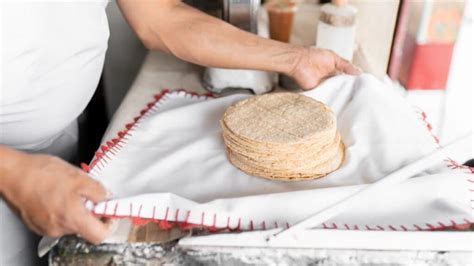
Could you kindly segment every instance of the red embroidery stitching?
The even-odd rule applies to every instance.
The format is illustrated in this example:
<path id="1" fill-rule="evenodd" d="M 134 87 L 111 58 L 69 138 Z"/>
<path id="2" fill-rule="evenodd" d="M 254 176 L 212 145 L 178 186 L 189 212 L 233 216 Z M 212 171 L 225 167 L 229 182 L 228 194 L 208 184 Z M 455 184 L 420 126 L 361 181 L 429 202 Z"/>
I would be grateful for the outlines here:
<path id="1" fill-rule="evenodd" d="M 241 229 L 241 218 L 239 217 L 237 227 L 236 229 L 238 230 L 236 231 L 240 231 Z"/>
<path id="2" fill-rule="evenodd" d="M 173 224 L 169 223 L 168 220 L 169 211 L 169 207 L 167 207 L 166 210 L 164 219 L 159 222 L 159 225 L 161 229 L 171 229 L 173 226 Z"/>
<path id="3" fill-rule="evenodd" d="M 182 225 L 180 226 L 184 229 L 188 229 L 196 227 L 194 224 L 189 223 L 189 219 L 191 214 L 191 211 L 188 210 L 186 213 L 185 219 Z"/>
<path id="4" fill-rule="evenodd" d="M 436 228 L 436 227 L 428 223 L 426 223 L 426 226 L 431 230 L 437 229 Z"/>
<path id="5" fill-rule="evenodd" d="M 230 217 L 228 217 L 227 224 L 227 229 L 230 231 L 238 231 L 240 230 L 241 218 L 238 219 L 238 223 L 236 227 L 233 230 L 230 226 Z"/>
<path id="6" fill-rule="evenodd" d="M 179 220 L 179 214 L 180 210 L 178 209 L 176 209 L 175 216 L 175 222 L 178 222 Z"/>
<path id="7" fill-rule="evenodd" d="M 143 205 L 141 203 L 139 206 L 138 215 L 136 216 L 141 217 L 141 213 Z"/>
<path id="8" fill-rule="evenodd" d="M 143 117 L 147 115 L 150 110 L 155 109 L 156 105 L 170 90 L 165 88 L 161 93 L 154 95 L 154 101 L 147 103 L 145 108 L 141 110 L 139 116 L 133 117 L 133 122 L 125 125 L 125 129 L 117 133 L 118 138 L 114 138 L 105 142 L 105 145 L 100 146 L 93 159 L 89 165 L 81 162 L 81 168 L 88 173 L 96 169 L 101 170 L 107 162 L 107 158 L 111 160 L 107 153 L 115 155 L 114 151 L 117 152 L 123 148 L 122 143 L 128 140 L 127 136 L 132 136 L 131 130 L 135 128 Z M 168 223 L 168 219 L 169 207 L 167 207 L 164 220 L 155 219 L 156 209 L 154 205 L 152 220 L 155 220 L 163 228 L 172 228 L 174 225 L 189 226 L 193 225 L 188 222 L 190 211 L 187 212 L 186 218 L 184 223 L 178 222 L 179 208 L 176 212 L 174 224 Z M 113 215 L 107 215 L 106 213 L 108 206 L 106 201 L 104 208 L 104 212 L 103 216 L 115 218 L 123 218 L 125 217 L 140 218 L 133 215 L 133 205 L 130 203 L 130 212 L 129 216 L 121 216 L 117 215 L 118 209 L 118 202 L 115 206 Z M 474 174 L 474 168 L 462 165 L 449 158 L 445 160 L 449 168 L 468 170 L 470 174 Z M 433 126 L 426 121 L 427 116 L 425 112 L 421 112 L 421 118 L 433 139 L 439 144 L 439 140 L 432 132 Z M 210 227 L 204 225 L 204 220 L 205 214 L 203 211 L 201 218 L 201 227 L 206 227 L 210 230 L 217 231 L 216 222 L 217 217 L 214 213 L 213 220 L 213 225 Z M 203 95 L 187 92 L 183 89 L 179 89 L 178 92 L 183 92 L 195 96 L 201 96 L 214 97 L 211 93 Z M 249 224 L 250 230 L 254 230 L 253 221 L 251 219 Z M 438 228 L 430 224 L 426 224 L 428 228 L 432 230 Z M 447 226 L 439 221 L 440 228 L 447 228 Z M 416 224 L 412 226 L 418 230 L 424 230 Z M 404 225 L 400 225 L 400 228 L 405 231 L 409 230 Z M 353 225 L 354 230 L 359 230 L 359 225 Z M 366 225 L 367 230 L 378 230 Z M 241 218 L 239 218 L 237 228 L 240 229 Z M 454 220 L 450 220 L 453 227 L 457 225 Z M 384 230 L 382 226 L 376 224 L 377 229 Z M 392 225 L 388 226 L 391 230 L 398 230 Z M 474 183 L 474 179 L 467 179 L 467 182 Z M 336 229 L 339 227 L 333 222 L 332 227 Z M 140 216 L 142 205 L 140 205 L 138 217 Z M 266 229 L 264 220 L 261 228 Z M 463 219 L 468 224 L 472 223 L 467 219 Z M 327 225 L 323 223 L 323 228 L 328 229 Z M 345 228 L 350 229 L 349 225 L 344 224 Z M 285 222 L 286 227 L 289 228 L 289 224 Z M 230 217 L 228 217 L 228 226 L 230 222 Z M 469 189 L 470 192 L 474 192 L 474 189 Z M 93 212 L 100 216 L 94 209 Z M 278 227 L 277 221 L 274 227 Z M 138 221 L 136 218 L 132 220 Z M 142 221 L 147 219 L 140 219 Z"/>
<path id="9" fill-rule="evenodd" d="M 116 216 L 117 215 L 118 205 L 119 205 L 117 201 L 114 208 L 113 216 L 114 214 Z"/>
<path id="10" fill-rule="evenodd" d="M 85 164 L 86 163 L 81 163 L 80 165 L 83 170 L 87 173 L 91 172 L 90 171 L 90 169 L 89 165 Z"/>
<path id="11" fill-rule="evenodd" d="M 218 230 L 216 226 L 216 218 L 217 220 L 216 215 L 215 213 L 213 216 L 213 223 L 210 229 L 211 232 L 214 232 Z"/>

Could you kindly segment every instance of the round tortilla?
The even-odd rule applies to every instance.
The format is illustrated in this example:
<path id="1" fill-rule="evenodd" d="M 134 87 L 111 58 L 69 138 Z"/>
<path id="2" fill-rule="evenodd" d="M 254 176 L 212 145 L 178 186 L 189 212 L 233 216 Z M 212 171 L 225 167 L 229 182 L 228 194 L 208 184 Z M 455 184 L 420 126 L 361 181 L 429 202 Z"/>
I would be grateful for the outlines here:
<path id="1" fill-rule="evenodd" d="M 337 128 L 336 118 L 333 112 L 324 104 L 306 96 L 293 93 L 271 93 L 250 98 L 239 102 L 229 107 L 225 112 L 221 120 L 222 134 L 226 148 L 227 156 L 230 162 L 239 169 L 250 175 L 276 180 L 306 180 L 322 177 L 335 170 L 341 165 L 344 157 L 344 146 Z"/>
<path id="2" fill-rule="evenodd" d="M 281 144 L 286 145 L 294 143 L 303 143 L 326 136 L 334 136 L 336 129 L 336 118 L 332 111 L 324 104 L 309 97 L 294 93 L 271 93 L 254 97 L 241 101 L 227 109 L 223 116 L 222 123 L 226 129 L 240 138 L 253 142 L 269 144 Z"/>
<path id="3" fill-rule="evenodd" d="M 343 143 L 341 142 L 339 146 L 338 152 L 333 158 L 329 158 L 329 160 L 315 167 L 307 169 L 302 169 L 295 171 L 274 171 L 273 169 L 257 168 L 248 164 L 240 157 L 228 149 L 226 149 L 228 158 L 231 163 L 236 167 L 247 174 L 253 176 L 274 180 L 288 181 L 309 180 L 315 179 L 323 177 L 332 172 L 338 169 L 342 164 L 344 160 L 345 152 L 345 148 Z"/>

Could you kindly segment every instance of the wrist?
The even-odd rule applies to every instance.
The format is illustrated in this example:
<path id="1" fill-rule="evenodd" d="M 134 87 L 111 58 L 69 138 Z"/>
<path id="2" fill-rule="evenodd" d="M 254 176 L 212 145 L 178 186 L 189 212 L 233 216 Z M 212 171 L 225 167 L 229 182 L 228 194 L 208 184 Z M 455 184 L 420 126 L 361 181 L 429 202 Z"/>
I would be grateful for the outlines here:
<path id="1" fill-rule="evenodd" d="M 285 63 L 286 61 L 285 67 L 282 72 L 281 70 L 280 72 L 290 77 L 295 78 L 298 74 L 298 73 L 302 71 L 303 63 L 304 59 L 308 56 L 309 47 L 301 46 L 291 45 L 288 49 L 287 55 L 290 57 L 285 60 Z"/>
<path id="2" fill-rule="evenodd" d="M 24 154 L 8 147 L 0 145 L 0 156 L 1 160 L 0 161 L 0 193 L 3 195 L 5 191 L 9 187 L 10 187 L 14 178 L 15 169 L 20 169 L 22 160 L 23 160 Z"/>

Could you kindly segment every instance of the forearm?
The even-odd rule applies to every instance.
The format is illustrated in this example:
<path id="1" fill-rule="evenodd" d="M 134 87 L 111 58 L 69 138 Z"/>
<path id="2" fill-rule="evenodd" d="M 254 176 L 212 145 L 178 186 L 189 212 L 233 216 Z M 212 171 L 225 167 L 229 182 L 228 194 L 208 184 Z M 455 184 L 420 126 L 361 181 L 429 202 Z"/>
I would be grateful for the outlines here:
<path id="1" fill-rule="evenodd" d="M 303 48 L 263 38 L 239 29 L 218 19 L 201 12 L 178 1 L 173 1 L 165 7 L 157 6 L 153 9 L 153 1 L 147 1 L 148 7 L 136 12 L 142 13 L 140 21 L 129 21 L 148 48 L 156 50 L 162 50 L 173 54 L 182 59 L 196 64 L 213 67 L 248 69 L 254 69 L 284 73 L 291 73 L 303 54 Z M 125 0 L 119 2 L 122 9 L 138 9 L 137 5 L 126 8 L 130 4 Z M 131 11 L 124 11 L 125 15 Z"/>

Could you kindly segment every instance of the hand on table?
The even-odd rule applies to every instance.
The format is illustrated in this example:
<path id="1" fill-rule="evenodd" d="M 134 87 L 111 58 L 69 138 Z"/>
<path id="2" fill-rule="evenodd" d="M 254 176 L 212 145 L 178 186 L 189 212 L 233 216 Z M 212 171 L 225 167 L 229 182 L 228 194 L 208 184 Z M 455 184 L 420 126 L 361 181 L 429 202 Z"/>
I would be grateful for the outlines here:
<path id="1" fill-rule="evenodd" d="M 107 225 L 85 208 L 84 199 L 88 199 L 94 202 L 106 200 L 106 191 L 100 183 L 90 178 L 79 169 L 56 157 L 44 155 L 31 155 L 10 151 L 15 154 L 16 167 L 5 170 L 5 165 L 0 165 L 0 167 L 4 166 L 1 173 L 2 177 L 2 183 L 1 188 L 2 196 L 18 213 L 29 228 L 39 234 L 51 237 L 57 237 L 67 234 L 77 234 L 94 244 L 98 244 L 102 242 L 109 232 Z M 8 155 L 4 155 L 8 161 Z"/>
<path id="2" fill-rule="evenodd" d="M 315 87 L 325 79 L 338 74 L 343 74 L 358 75 L 362 73 L 360 69 L 353 65 L 348 61 L 340 57 L 332 51 L 313 47 L 304 47 L 300 53 L 298 59 L 288 75 L 292 77 L 303 89 L 308 90 Z"/>

